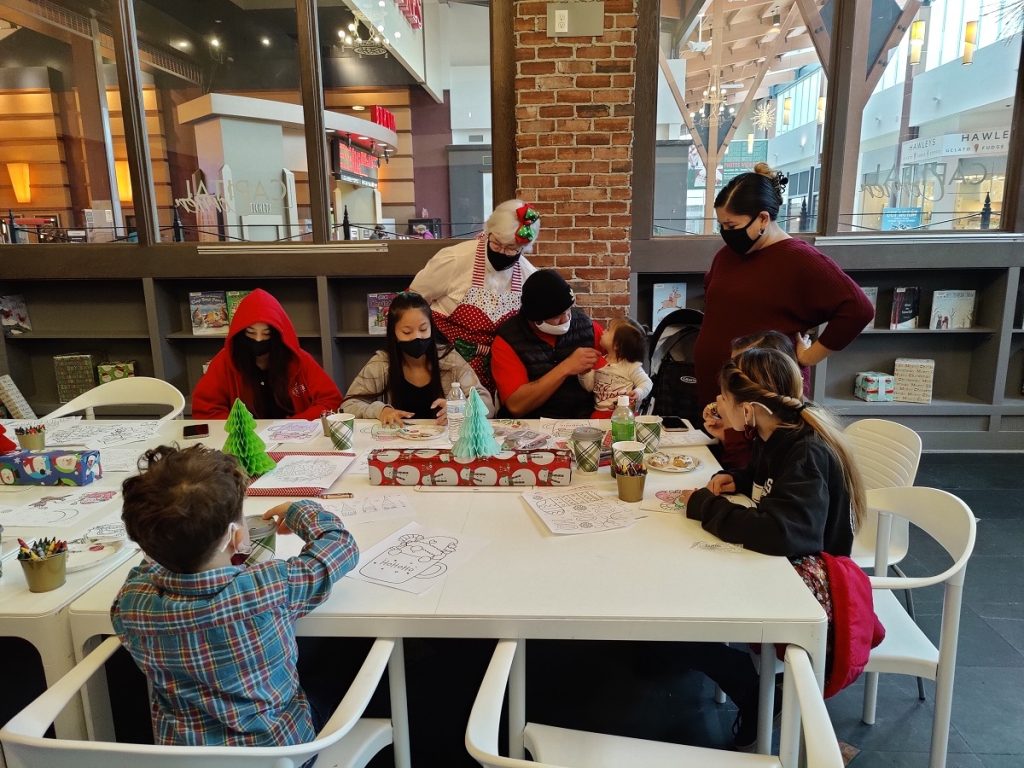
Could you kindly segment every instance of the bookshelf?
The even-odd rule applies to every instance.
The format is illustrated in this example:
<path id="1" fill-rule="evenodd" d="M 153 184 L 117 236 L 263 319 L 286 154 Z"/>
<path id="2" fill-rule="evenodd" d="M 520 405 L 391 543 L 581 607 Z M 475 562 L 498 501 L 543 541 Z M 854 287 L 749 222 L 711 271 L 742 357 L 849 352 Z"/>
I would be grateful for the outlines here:
<path id="1" fill-rule="evenodd" d="M 920 432 L 926 450 L 1024 450 L 1024 288 L 1022 235 L 997 233 L 983 235 L 918 238 L 843 237 L 819 238 L 815 244 L 839 263 L 860 286 L 878 286 L 875 321 L 850 345 L 815 367 L 812 396 L 846 420 L 869 417 L 893 419 Z M 687 282 L 687 307 L 703 308 L 703 277 L 721 243 L 710 239 L 682 240 L 684 246 L 671 259 L 641 244 L 633 252 L 631 286 L 631 310 L 641 322 L 649 322 L 654 282 Z M 892 372 L 896 357 L 929 358 L 936 362 L 932 403 L 868 403 L 852 397 L 856 372 L 871 370 Z M 974 328 L 936 331 L 928 328 L 934 290 L 968 289 L 977 291 Z M 920 287 L 919 329 L 889 330 L 893 288 L 900 286 Z"/>

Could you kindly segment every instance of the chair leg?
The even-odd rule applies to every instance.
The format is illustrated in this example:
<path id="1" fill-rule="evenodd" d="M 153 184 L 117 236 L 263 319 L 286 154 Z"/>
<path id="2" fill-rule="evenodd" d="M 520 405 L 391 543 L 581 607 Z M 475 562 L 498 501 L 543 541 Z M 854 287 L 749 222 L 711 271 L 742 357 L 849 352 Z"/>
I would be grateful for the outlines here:
<path id="1" fill-rule="evenodd" d="M 873 725 L 875 721 L 877 697 L 878 679 L 878 672 L 869 672 L 865 674 L 865 687 L 862 720 L 866 725 Z"/>
<path id="2" fill-rule="evenodd" d="M 913 594 L 913 590 L 907 589 L 904 593 L 907 611 L 911 619 L 916 625 L 916 615 Z M 926 697 L 923 678 L 916 677 L 919 701 L 925 701 Z M 892 569 L 900 578 L 906 578 L 905 572 L 897 565 L 893 565 Z"/>

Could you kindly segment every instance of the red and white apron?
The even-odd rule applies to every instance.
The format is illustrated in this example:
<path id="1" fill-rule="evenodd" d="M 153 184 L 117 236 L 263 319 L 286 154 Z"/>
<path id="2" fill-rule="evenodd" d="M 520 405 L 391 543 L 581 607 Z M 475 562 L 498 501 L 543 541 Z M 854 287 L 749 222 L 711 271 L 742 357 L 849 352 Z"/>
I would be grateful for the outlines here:
<path id="1" fill-rule="evenodd" d="M 436 311 L 432 312 L 435 325 L 449 340 L 470 365 L 486 389 L 494 392 L 495 386 L 490 369 L 491 348 L 497 329 L 503 322 L 517 313 L 521 305 L 522 276 L 519 261 L 513 266 L 510 290 L 504 293 L 485 289 L 487 233 L 478 236 L 473 265 L 472 283 L 462 300 L 449 315 L 442 315 Z"/>

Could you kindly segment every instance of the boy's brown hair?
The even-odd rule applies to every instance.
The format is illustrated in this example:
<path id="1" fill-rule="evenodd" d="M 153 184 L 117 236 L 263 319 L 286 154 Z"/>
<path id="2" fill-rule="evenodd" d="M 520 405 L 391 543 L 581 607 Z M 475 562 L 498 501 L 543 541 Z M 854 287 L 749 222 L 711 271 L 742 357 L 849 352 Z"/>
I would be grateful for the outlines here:
<path id="1" fill-rule="evenodd" d="M 646 363 L 647 357 L 647 334 L 641 325 L 629 317 L 619 317 L 612 321 L 609 330 L 613 333 L 612 342 L 612 351 L 617 359 L 632 362 Z"/>
<path id="2" fill-rule="evenodd" d="M 139 460 L 139 474 L 129 478 L 122 484 L 123 507 L 122 516 L 128 534 L 150 558 L 169 570 L 178 573 L 195 573 L 209 560 L 232 522 L 241 522 L 243 502 L 248 479 L 233 456 L 199 445 L 184 449 L 163 445 L 146 452 Z"/>

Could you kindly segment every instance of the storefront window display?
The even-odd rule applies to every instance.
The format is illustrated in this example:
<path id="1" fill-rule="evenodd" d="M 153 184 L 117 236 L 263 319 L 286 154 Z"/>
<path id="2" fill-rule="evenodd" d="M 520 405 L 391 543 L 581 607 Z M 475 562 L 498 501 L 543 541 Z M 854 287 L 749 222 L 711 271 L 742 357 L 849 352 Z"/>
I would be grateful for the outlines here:
<path id="1" fill-rule="evenodd" d="M 815 3 L 738 4 L 717 0 L 680 12 L 675 6 L 662 5 L 659 63 L 654 235 L 710 234 L 714 232 L 713 198 L 730 179 L 762 162 L 790 176 L 779 217 L 781 226 L 792 232 L 816 231 L 827 79 L 819 50 L 822 42 L 814 39 L 809 29 L 828 30 L 832 19 Z"/>
<path id="2" fill-rule="evenodd" d="M 840 216 L 840 228 L 849 231 L 934 231 L 998 229 L 1000 225 L 1008 149 L 1016 134 L 1011 123 L 1021 43 L 1020 3 L 1012 0 L 934 0 L 918 10 L 890 54 L 889 63 L 865 105 L 860 136 L 859 168 L 850 212 Z M 906 4 L 895 4 L 890 17 L 873 16 L 872 36 L 899 17 Z"/>

